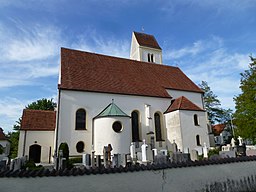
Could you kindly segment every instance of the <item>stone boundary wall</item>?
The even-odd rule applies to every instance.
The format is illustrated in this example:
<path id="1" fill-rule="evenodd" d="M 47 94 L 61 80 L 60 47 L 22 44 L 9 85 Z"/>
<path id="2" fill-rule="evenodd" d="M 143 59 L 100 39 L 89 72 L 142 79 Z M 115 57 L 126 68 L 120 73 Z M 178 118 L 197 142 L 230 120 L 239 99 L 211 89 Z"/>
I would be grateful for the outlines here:
<path id="1" fill-rule="evenodd" d="M 237 181 L 251 175 L 256 175 L 256 160 L 254 156 L 250 158 L 240 158 L 218 161 L 218 163 L 211 163 L 211 161 L 193 162 L 184 166 L 181 164 L 139 166 L 133 166 L 129 168 L 113 169 L 105 169 L 85 170 L 74 169 L 70 171 L 56 172 L 51 176 L 51 172 L 47 172 L 50 174 L 36 175 L 31 173 L 28 175 L 17 174 L 5 172 L 0 173 L 0 191 L 3 192 L 33 192 L 53 192 L 57 191 L 62 192 L 86 192 L 84 191 L 107 192 L 109 191 L 114 192 L 129 192 L 133 191 L 140 192 L 157 192 L 161 191 L 168 192 L 175 192 L 198 191 L 203 188 L 208 184 L 215 182 L 220 182 L 228 179 Z"/>

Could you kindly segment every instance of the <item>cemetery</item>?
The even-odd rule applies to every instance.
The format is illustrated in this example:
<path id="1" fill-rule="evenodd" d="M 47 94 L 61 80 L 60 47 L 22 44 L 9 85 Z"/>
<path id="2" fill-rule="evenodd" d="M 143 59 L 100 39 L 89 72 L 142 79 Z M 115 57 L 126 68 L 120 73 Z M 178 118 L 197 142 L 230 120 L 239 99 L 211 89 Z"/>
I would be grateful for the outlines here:
<path id="1" fill-rule="evenodd" d="M 36 168 L 23 167 L 29 161 L 25 157 L 14 159 L 9 166 L 1 166 L 0 177 L 1 183 L 3 183 L 2 191 L 14 191 L 19 187 L 20 191 L 25 191 L 29 188 L 35 189 L 39 186 L 46 191 L 54 191 L 54 188 L 50 188 L 51 184 L 61 188 L 64 191 L 70 191 L 70 186 L 72 186 L 72 190 L 79 191 L 104 191 L 104 189 L 108 191 L 131 191 L 132 189 L 136 191 L 169 191 L 169 189 L 176 189 L 173 191 L 218 191 L 234 191 L 236 185 L 251 190 L 256 183 L 255 175 L 256 169 L 256 156 L 252 155 L 254 150 L 250 145 L 246 151 L 246 147 L 243 143 L 233 146 L 229 145 L 223 146 L 217 158 L 217 155 L 208 158 L 208 150 L 205 146 L 200 156 L 195 150 L 188 153 L 182 153 L 177 149 L 177 145 L 173 143 L 172 151 L 163 150 L 158 151 L 144 140 L 140 151 L 136 152 L 134 143 L 131 143 L 130 149 L 130 153 L 122 157 L 121 154 L 111 154 L 112 148 L 111 144 L 104 147 L 102 155 L 86 154 L 82 154 L 82 163 L 75 163 L 72 168 L 67 168 L 67 159 L 70 157 L 65 157 L 65 151 L 60 151 L 60 157 L 57 167 L 50 165 L 43 167 L 42 165 Z M 9 185 L 15 181 L 16 185 Z M 46 187 L 44 183 L 50 183 Z M 246 156 L 247 150 L 250 153 Z"/>

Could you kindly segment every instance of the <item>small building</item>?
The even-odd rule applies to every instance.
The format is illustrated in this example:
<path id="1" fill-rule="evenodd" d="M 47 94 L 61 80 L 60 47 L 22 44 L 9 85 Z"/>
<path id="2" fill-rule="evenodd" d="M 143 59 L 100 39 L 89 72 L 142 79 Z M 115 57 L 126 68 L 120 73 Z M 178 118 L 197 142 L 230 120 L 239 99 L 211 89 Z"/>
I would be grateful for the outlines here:
<path id="1" fill-rule="evenodd" d="M 30 161 L 31 159 L 36 163 L 53 163 L 54 141 L 55 130 L 56 124 L 56 111 L 33 110 L 29 109 L 23 110 L 22 120 L 19 139 L 18 157 L 28 156 Z"/>
<path id="2" fill-rule="evenodd" d="M 10 153 L 10 142 L 5 135 L 2 128 L 0 126 L 0 161 L 3 160 L 8 160 L 8 157 Z"/>

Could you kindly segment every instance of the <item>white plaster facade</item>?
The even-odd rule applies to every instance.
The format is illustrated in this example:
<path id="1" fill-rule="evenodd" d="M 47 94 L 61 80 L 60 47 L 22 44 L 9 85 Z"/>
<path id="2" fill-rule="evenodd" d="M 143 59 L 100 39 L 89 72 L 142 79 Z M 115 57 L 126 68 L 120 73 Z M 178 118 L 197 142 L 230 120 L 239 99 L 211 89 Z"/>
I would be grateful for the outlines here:
<path id="1" fill-rule="evenodd" d="M 19 143 L 18 153 L 18 157 L 29 156 L 30 147 L 34 145 L 38 145 L 41 146 L 40 161 L 40 162 L 45 163 L 51 163 L 53 162 L 54 146 L 54 131 L 34 131 L 20 130 Z"/>
<path id="2" fill-rule="evenodd" d="M 96 118 L 99 113 L 114 100 L 114 102 L 123 112 L 129 116 L 135 111 L 138 113 L 138 117 L 139 139 L 136 143 L 136 152 L 140 151 L 140 147 L 144 138 L 148 145 L 152 142 L 152 137 L 149 133 L 153 133 L 155 147 L 158 151 L 162 149 L 169 149 L 174 139 L 177 144 L 181 152 L 196 149 L 200 152 L 201 146 L 205 143 L 209 148 L 209 141 L 206 115 L 205 111 L 176 110 L 168 113 L 165 113 L 173 100 L 183 96 L 203 110 L 202 92 L 184 91 L 170 88 L 165 91 L 170 95 L 165 97 L 149 96 L 145 96 L 133 94 L 108 93 L 97 91 L 88 91 L 59 88 L 58 105 L 56 120 L 56 127 L 55 131 L 26 131 L 20 131 L 19 156 L 29 155 L 29 146 L 36 144 L 42 146 L 41 161 L 47 163 L 50 156 L 57 152 L 58 148 L 61 143 L 68 143 L 70 156 L 80 156 L 84 153 L 90 153 L 95 150 L 95 154 L 102 154 L 104 146 L 111 144 L 113 149 L 112 153 L 129 154 L 129 147 L 132 141 L 132 123 L 130 118 L 126 117 L 114 117 Z M 131 47 L 131 59 L 147 62 L 147 58 L 149 53 L 154 55 L 154 63 L 162 64 L 162 50 L 143 46 L 139 45 L 133 32 Z M 76 114 L 79 109 L 85 110 L 85 129 L 76 130 Z M 162 136 L 160 140 L 156 138 L 155 121 L 155 114 L 160 115 L 161 135 Z M 123 128 L 121 132 L 117 133 L 113 131 L 112 124 L 116 121 L 122 122 Z M 195 126 L 193 120 L 195 113 L 198 117 L 199 125 Z M 83 149 L 78 151 L 77 147 L 77 143 L 83 143 Z M 197 134 L 200 138 L 200 145 L 197 144 L 196 139 Z M 24 150 L 21 146 L 25 146 Z M 60 84 L 62 83 L 60 78 Z"/>

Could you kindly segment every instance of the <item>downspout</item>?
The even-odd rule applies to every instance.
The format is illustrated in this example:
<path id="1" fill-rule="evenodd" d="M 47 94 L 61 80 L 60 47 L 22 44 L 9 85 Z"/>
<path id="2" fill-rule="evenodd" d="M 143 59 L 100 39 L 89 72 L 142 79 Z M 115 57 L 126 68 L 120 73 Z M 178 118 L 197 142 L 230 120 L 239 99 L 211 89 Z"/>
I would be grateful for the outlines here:
<path id="1" fill-rule="evenodd" d="M 24 137 L 23 150 L 22 156 L 23 156 L 24 158 L 25 154 L 26 140 L 27 130 L 23 130 L 26 131 L 24 133 Z"/>

